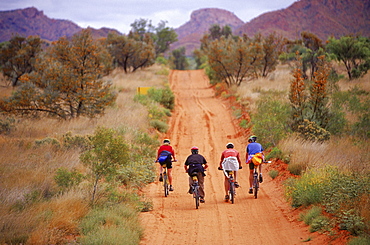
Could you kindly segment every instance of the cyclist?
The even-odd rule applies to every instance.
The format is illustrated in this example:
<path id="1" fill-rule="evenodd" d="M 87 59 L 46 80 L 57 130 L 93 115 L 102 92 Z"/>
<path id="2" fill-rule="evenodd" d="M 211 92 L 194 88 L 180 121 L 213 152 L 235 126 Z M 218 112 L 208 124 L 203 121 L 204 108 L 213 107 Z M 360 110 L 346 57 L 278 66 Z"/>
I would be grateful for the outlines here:
<path id="1" fill-rule="evenodd" d="M 185 162 L 184 167 L 189 176 L 189 187 L 190 185 L 189 193 L 192 194 L 191 191 L 191 186 L 193 182 L 191 175 L 193 172 L 197 172 L 198 181 L 199 185 L 200 198 L 200 202 L 203 203 L 205 202 L 204 197 L 205 197 L 204 182 L 204 178 L 205 174 L 204 172 L 206 168 L 208 168 L 207 162 L 205 158 L 200 154 L 199 153 L 199 148 L 195 146 L 191 148 L 191 155 L 188 156 Z"/>
<path id="2" fill-rule="evenodd" d="M 261 184 L 263 180 L 262 175 L 262 163 L 264 159 L 264 154 L 263 152 L 264 150 L 261 144 L 256 142 L 257 140 L 257 136 L 253 135 L 249 137 L 248 141 L 249 143 L 246 148 L 246 164 L 249 164 L 250 173 L 249 178 L 250 185 L 249 192 L 251 194 L 253 194 L 253 187 L 252 189 L 253 181 L 253 175 L 255 164 L 259 164 L 259 181 Z"/>
<path id="3" fill-rule="evenodd" d="M 169 191 L 173 191 L 174 189 L 172 185 L 172 158 L 174 159 L 173 161 L 177 161 L 175 157 L 175 152 L 171 145 L 170 144 L 170 140 L 168 139 L 164 139 L 163 144 L 159 148 L 157 152 L 157 160 L 160 164 L 160 174 L 159 181 L 163 181 L 163 177 L 162 175 L 163 169 L 162 165 L 166 163 L 168 178 L 170 184 Z"/>
<path id="4" fill-rule="evenodd" d="M 238 189 L 239 185 L 237 181 L 237 171 L 242 168 L 240 158 L 239 152 L 238 151 L 234 149 L 234 144 L 230 142 L 226 144 L 227 149 L 223 151 L 221 155 L 221 159 L 219 165 L 219 169 L 225 168 L 223 170 L 234 171 L 235 187 Z M 229 182 L 227 177 L 225 175 L 224 182 L 226 196 L 225 194 L 225 201 L 229 201 L 228 189 L 229 191 Z"/>

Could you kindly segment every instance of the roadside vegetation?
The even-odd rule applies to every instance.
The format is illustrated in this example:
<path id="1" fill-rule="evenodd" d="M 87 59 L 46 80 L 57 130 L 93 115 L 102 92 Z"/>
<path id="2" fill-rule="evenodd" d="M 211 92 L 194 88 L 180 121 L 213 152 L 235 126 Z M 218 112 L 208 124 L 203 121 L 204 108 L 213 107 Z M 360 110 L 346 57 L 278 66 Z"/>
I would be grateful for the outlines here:
<path id="1" fill-rule="evenodd" d="M 151 111 L 170 111 L 166 114 L 161 114 L 164 124 L 171 111 L 160 104 L 165 103 L 169 108 L 173 108 L 173 98 L 169 101 L 161 99 L 159 103 L 152 99 L 146 99 L 151 106 L 147 107 L 136 101 L 137 87 L 153 87 L 152 91 L 168 91 L 168 69 L 159 65 L 154 65 L 143 70 L 128 74 L 119 69 L 113 70 L 109 76 L 103 78 L 111 84 L 111 89 L 116 95 L 115 103 L 105 108 L 104 114 L 94 118 L 80 116 L 71 120 L 57 120 L 45 117 L 37 118 L 10 116 L 2 116 L 0 121 L 1 127 L 0 171 L 1 177 L 0 204 L 1 229 L 0 242 L 6 244 L 64 244 L 71 243 L 94 244 L 138 244 L 143 234 L 143 230 L 138 219 L 139 212 L 151 211 L 152 203 L 139 190 L 154 180 L 154 168 L 153 161 L 156 149 L 159 145 L 158 137 L 161 132 L 150 126 Z M 9 94 L 5 87 L 2 96 Z"/>
<path id="2" fill-rule="evenodd" d="M 326 45 L 312 33 L 302 33 L 300 40 L 288 41 L 274 34 L 264 37 L 257 35 L 253 37 L 234 37 L 223 29 L 212 27 L 202 40 L 202 48 L 196 52 L 199 67 L 204 67 L 219 96 L 226 98 L 233 98 L 233 114 L 239 121 L 240 127 L 245 129 L 246 134 L 257 134 L 260 143 L 267 149 L 267 158 L 284 162 L 293 177 L 289 178 L 284 182 L 287 199 L 293 207 L 302 210 L 301 219 L 309 226 L 311 232 L 322 232 L 334 237 L 338 236 L 338 231 L 346 230 L 353 238 L 349 244 L 364 244 L 370 242 L 370 188 L 369 169 L 370 155 L 369 141 L 370 123 L 369 119 L 370 85 L 369 67 L 370 61 L 369 38 L 348 36 L 337 39 L 331 37 Z M 281 173 L 276 169 L 271 169 L 269 174 L 274 180 Z"/>
<path id="3" fill-rule="evenodd" d="M 147 20 L 140 19 L 132 23 L 132 32 L 126 36 L 110 34 L 105 40 L 94 40 L 87 29 L 70 39 L 62 38 L 53 44 L 45 44 L 37 37 L 15 37 L 0 46 L 1 55 L 0 63 L 2 72 L 0 96 L 0 177 L 0 218 L 0 242 L 6 244 L 118 244 L 138 244 L 143 234 L 138 218 L 138 213 L 152 209 L 151 201 L 141 194 L 141 188 L 154 180 L 154 165 L 155 151 L 159 144 L 158 136 L 168 130 L 167 120 L 174 108 L 174 96 L 168 85 L 168 65 L 173 69 L 187 69 L 190 65 L 183 48 L 173 50 L 168 60 L 163 55 L 176 39 L 175 32 L 161 21 L 156 28 Z M 299 40 L 287 40 L 277 34 L 236 37 L 232 35 L 230 28 L 214 25 L 202 39 L 201 49 L 194 53 L 195 66 L 206 71 L 219 96 L 233 100 L 232 112 L 245 132 L 256 134 L 268 153 L 267 158 L 284 161 L 293 177 L 284 181 L 287 199 L 293 207 L 302 209 L 300 219 L 307 224 L 312 232 L 322 232 L 334 236 L 342 229 L 354 237 L 349 244 L 370 243 L 370 214 L 369 141 L 370 133 L 369 95 L 370 43 L 368 38 L 351 36 L 328 40 L 326 44 L 310 33 L 303 32 Z M 279 171 L 273 168 L 268 174 L 274 179 L 279 177 Z M 148 88 L 145 93 L 138 93 L 138 87 Z"/>

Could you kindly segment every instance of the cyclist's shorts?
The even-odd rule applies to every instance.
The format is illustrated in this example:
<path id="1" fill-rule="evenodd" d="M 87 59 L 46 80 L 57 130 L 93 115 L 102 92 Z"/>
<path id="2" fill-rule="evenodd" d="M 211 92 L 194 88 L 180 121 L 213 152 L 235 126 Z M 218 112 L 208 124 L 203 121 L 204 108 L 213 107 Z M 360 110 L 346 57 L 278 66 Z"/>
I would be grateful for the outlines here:
<path id="1" fill-rule="evenodd" d="M 170 160 L 168 161 L 166 161 L 163 163 L 159 165 L 166 166 L 167 168 L 168 169 L 172 169 L 172 161 Z"/>
<path id="2" fill-rule="evenodd" d="M 249 169 L 252 170 L 253 170 L 255 166 L 253 162 L 251 161 L 249 164 Z"/>

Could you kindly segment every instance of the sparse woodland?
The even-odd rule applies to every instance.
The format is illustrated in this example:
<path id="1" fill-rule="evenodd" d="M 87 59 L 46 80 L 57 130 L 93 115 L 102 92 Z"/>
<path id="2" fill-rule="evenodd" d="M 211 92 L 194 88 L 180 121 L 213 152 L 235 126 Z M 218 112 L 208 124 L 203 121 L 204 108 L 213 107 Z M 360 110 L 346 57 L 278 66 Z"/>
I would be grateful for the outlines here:
<path id="1" fill-rule="evenodd" d="M 2 70 L 0 108 L 1 157 L 0 166 L 0 243 L 8 244 L 138 244 L 143 234 L 138 219 L 138 213 L 151 210 L 151 203 L 139 190 L 154 180 L 155 172 L 153 161 L 159 142 L 158 137 L 168 129 L 167 120 L 174 108 L 174 98 L 167 81 L 168 67 L 154 62 L 167 60 L 161 55 L 170 46 L 159 45 L 159 33 L 173 33 L 162 23 L 156 28 L 141 20 L 133 24 L 134 32 L 127 36 L 110 35 L 104 40 L 93 40 L 87 30 L 77 34 L 71 40 L 63 38 L 45 48 L 38 37 L 16 37 L 0 46 L 0 66 Z M 302 208 L 302 220 L 313 230 L 333 235 L 338 230 L 346 230 L 353 238 L 353 242 L 369 241 L 370 219 L 369 139 L 370 135 L 370 78 L 367 72 L 370 67 L 370 39 L 363 37 L 345 37 L 338 39 L 329 39 L 326 45 L 312 34 L 303 32 L 300 40 L 287 40 L 275 34 L 237 37 L 232 35 L 229 29 L 213 26 L 202 40 L 202 46 L 193 59 L 187 58 L 186 62 L 194 62 L 197 68 L 205 69 L 218 96 L 225 98 L 235 96 L 237 105 L 232 112 L 239 121 L 240 128 L 248 129 L 258 136 L 259 140 L 265 147 L 268 159 L 285 161 L 291 173 L 298 177 L 284 181 L 287 199 L 293 207 Z M 146 95 L 137 94 L 137 87 L 151 87 Z M 271 170 L 271 176 L 280 176 L 278 170 Z M 173 36 L 163 43 L 172 43 L 177 38 Z M 170 60 L 174 65 L 178 60 L 173 55 Z"/>

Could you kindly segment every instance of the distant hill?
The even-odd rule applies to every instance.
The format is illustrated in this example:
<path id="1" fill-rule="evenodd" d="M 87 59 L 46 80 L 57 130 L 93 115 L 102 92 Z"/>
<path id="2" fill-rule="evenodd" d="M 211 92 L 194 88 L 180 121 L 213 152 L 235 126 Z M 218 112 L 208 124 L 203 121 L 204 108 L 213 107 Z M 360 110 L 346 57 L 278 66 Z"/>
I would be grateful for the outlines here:
<path id="1" fill-rule="evenodd" d="M 267 34 L 273 32 L 280 34 L 287 38 L 292 39 L 300 38 L 300 34 L 303 30 L 314 34 L 324 41 L 331 35 L 337 37 L 350 34 L 359 34 L 370 37 L 370 0 L 299 0 L 287 8 L 263 14 L 246 23 L 231 12 L 226 10 L 214 8 L 206 8 L 193 11 L 188 22 L 175 29 L 178 36 L 178 41 L 170 46 L 172 50 L 181 47 L 185 47 L 188 55 L 192 54 L 193 50 L 200 47 L 200 39 L 206 33 L 213 24 L 217 24 L 221 26 L 229 25 L 233 31 L 233 35 L 241 35 L 245 34 L 252 36 L 257 33 Z M 50 41 L 58 40 L 62 36 L 71 36 L 83 29 L 69 20 L 58 20 L 49 18 L 42 12 L 31 6 L 31 8 L 21 9 L 9 11 L 0 11 L 0 42 L 6 41 L 10 39 L 12 35 L 17 33 L 23 36 L 36 35 L 40 36 L 42 39 Z M 120 34 L 117 30 L 108 28 L 95 29 L 90 28 L 94 38 L 106 37 L 109 32 L 115 32 Z"/>
<path id="2" fill-rule="evenodd" d="M 175 30 L 178 35 L 178 39 L 179 41 L 171 45 L 171 49 L 175 49 L 181 47 L 185 47 L 189 54 L 195 49 L 200 47 L 200 40 L 206 32 L 208 34 L 209 29 L 213 24 L 217 24 L 221 26 L 229 25 L 233 32 L 244 24 L 244 22 L 231 12 L 226 10 L 214 8 L 207 8 L 203 9 L 200 9 L 192 12 L 190 20 Z"/>
<path id="3" fill-rule="evenodd" d="M 370 36 L 370 0 L 300 0 L 285 9 L 269 12 L 261 15 L 238 28 L 234 34 L 239 35 L 246 34 L 251 36 L 259 32 L 263 34 L 267 34 L 275 31 L 290 39 L 294 39 L 299 38 L 302 31 L 310 32 L 314 34 L 324 41 L 328 39 L 328 37 L 333 36 L 337 38 L 344 35 L 353 34 L 360 34 L 363 36 Z"/>
<path id="4" fill-rule="evenodd" d="M 11 39 L 13 35 L 17 34 L 26 37 L 32 35 L 36 35 L 45 40 L 52 41 L 58 40 L 59 38 L 64 36 L 68 37 L 72 36 L 83 29 L 71 21 L 67 20 L 62 20 L 52 19 L 44 15 L 43 11 L 40 11 L 33 7 L 8 11 L 0 11 L 0 42 L 7 41 Z M 90 27 L 93 37 L 97 38 L 104 37 L 111 31 L 118 33 L 116 30 L 107 28 L 95 29 Z"/>

